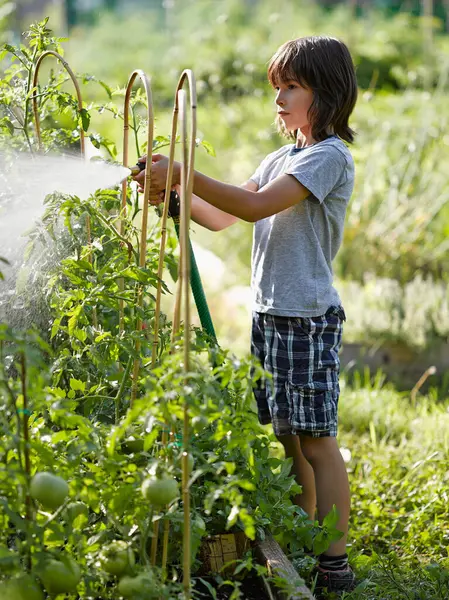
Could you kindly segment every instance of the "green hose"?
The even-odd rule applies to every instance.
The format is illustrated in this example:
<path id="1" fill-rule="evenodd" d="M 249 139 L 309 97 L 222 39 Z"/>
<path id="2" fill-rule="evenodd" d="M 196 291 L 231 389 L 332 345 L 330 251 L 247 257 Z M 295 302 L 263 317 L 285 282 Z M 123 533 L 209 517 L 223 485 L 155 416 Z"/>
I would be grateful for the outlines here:
<path id="1" fill-rule="evenodd" d="M 205 295 L 200 275 L 193 250 L 189 240 L 191 270 L 190 271 L 190 283 L 201 324 L 204 331 L 216 342 L 217 339 L 209 309 Z M 170 194 L 169 214 L 173 220 L 176 232 L 179 240 L 180 208 L 180 202 L 178 194 L 173 190 Z"/>

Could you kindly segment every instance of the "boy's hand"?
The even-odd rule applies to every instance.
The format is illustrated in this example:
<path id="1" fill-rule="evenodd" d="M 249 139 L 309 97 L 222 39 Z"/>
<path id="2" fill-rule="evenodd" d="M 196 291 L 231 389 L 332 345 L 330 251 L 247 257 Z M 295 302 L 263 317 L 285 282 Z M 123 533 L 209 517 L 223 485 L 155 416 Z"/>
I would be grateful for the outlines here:
<path id="1" fill-rule="evenodd" d="M 168 165 L 168 158 L 160 154 L 153 154 L 152 158 L 151 175 L 150 204 L 158 204 L 163 202 L 165 189 Z M 180 163 L 174 161 L 172 184 L 174 186 L 180 183 Z M 134 177 L 134 180 L 139 184 L 138 191 L 143 192 L 146 170 L 145 168 L 144 170 Z M 138 159 L 139 162 L 146 163 L 147 156 L 143 156 Z"/>

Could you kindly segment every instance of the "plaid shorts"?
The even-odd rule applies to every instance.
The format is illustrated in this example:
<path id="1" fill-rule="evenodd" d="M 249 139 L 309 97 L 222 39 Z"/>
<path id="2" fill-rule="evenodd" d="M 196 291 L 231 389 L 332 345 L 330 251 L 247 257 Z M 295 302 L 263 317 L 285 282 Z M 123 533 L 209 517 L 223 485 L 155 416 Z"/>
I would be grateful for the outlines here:
<path id="1" fill-rule="evenodd" d="M 316 437 L 337 436 L 337 411 L 340 388 L 338 379 L 340 364 L 338 353 L 341 345 L 343 323 L 346 319 L 342 306 L 331 306 L 325 315 L 314 317 L 293 317 L 277 316 L 261 313 L 253 313 L 252 337 L 251 344 L 252 353 L 271 376 L 256 382 L 254 392 L 257 403 L 259 420 L 263 424 L 272 423 L 274 432 L 277 436 L 289 434 L 302 434 Z"/>

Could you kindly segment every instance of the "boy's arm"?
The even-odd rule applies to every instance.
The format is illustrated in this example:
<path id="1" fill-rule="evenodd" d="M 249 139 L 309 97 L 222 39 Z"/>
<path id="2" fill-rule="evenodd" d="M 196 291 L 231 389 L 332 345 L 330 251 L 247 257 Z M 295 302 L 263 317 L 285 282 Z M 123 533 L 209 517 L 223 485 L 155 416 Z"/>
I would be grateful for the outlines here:
<path id="1" fill-rule="evenodd" d="M 281 175 L 264 187 L 260 191 L 242 188 L 223 183 L 208 177 L 199 172 L 195 172 L 194 181 L 194 193 L 216 207 L 236 217 L 249 222 L 255 222 L 287 209 L 306 199 L 310 194 L 309 190 L 302 185 L 294 176 L 285 174 Z"/>
<path id="2" fill-rule="evenodd" d="M 311 192 L 306 188 L 292 175 L 285 174 L 281 175 L 258 191 L 251 188 L 233 186 L 208 177 L 199 172 L 195 171 L 193 192 L 208 203 L 228 214 L 249 222 L 254 222 L 280 212 L 297 204 L 309 196 Z M 165 180 L 168 163 L 168 159 L 162 155 L 154 154 L 151 171 L 151 185 L 156 193 L 165 187 Z M 181 168 L 179 163 L 174 162 L 173 179 L 175 183 L 179 183 L 180 173 Z"/>
<path id="3" fill-rule="evenodd" d="M 212 231 L 220 231 L 234 224 L 239 220 L 237 217 L 226 212 L 199 197 L 195 193 L 192 197 L 192 209 L 191 216 L 193 221 L 202 226 Z M 249 191 L 257 192 L 257 185 L 254 181 L 249 180 L 240 187 Z"/>

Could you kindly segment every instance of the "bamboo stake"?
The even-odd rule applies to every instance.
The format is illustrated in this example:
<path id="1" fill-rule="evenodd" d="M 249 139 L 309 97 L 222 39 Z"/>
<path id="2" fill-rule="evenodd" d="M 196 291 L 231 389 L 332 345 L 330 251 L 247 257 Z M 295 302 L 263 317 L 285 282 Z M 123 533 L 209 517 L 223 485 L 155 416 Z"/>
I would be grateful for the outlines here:
<path id="1" fill-rule="evenodd" d="M 189 233 L 194 170 L 194 156 L 196 103 L 191 99 L 193 106 L 192 114 L 193 118 L 191 136 L 190 154 L 187 145 L 187 118 L 186 95 L 183 89 L 178 92 L 180 108 L 182 147 L 183 158 L 181 176 L 181 235 L 180 239 L 182 275 L 179 286 L 183 288 L 184 299 L 184 360 L 185 388 L 187 389 L 189 377 L 190 365 L 190 291 L 189 285 L 190 279 L 190 256 Z M 184 514 L 183 541 L 183 580 L 184 596 L 186 600 L 190 599 L 190 580 L 191 548 L 189 475 L 188 457 L 190 429 L 189 418 L 189 399 L 185 397 L 184 402 L 182 473 L 182 491 Z"/>
<path id="2" fill-rule="evenodd" d="M 36 91 L 38 80 L 38 76 L 40 67 L 44 59 L 48 56 L 53 56 L 60 61 L 66 71 L 69 75 L 75 87 L 77 98 L 79 112 L 82 108 L 82 98 L 80 88 L 76 77 L 70 66 L 60 54 L 51 50 L 47 50 L 40 56 L 36 64 L 33 79 L 33 94 L 32 98 L 33 104 L 33 109 L 35 121 L 36 133 L 39 145 L 39 150 L 42 151 L 42 139 L 40 125 L 40 119 L 39 117 Z M 80 129 L 80 146 L 81 156 L 85 156 L 85 136 L 82 127 Z"/>
<path id="3" fill-rule="evenodd" d="M 123 164 L 127 166 L 128 158 L 129 107 L 132 89 L 135 79 L 139 77 L 144 87 L 147 99 L 148 109 L 147 115 L 148 123 L 147 150 L 147 156 L 148 164 L 151 165 L 152 155 L 154 123 L 152 96 L 150 82 L 146 74 L 141 70 L 135 70 L 131 75 L 128 81 L 125 95 L 124 110 L 124 132 L 123 155 Z M 139 253 L 139 267 L 145 267 L 146 261 L 148 210 L 151 179 L 151 168 L 147 168 L 145 178 L 143 200 L 141 234 Z M 136 352 L 137 356 L 134 361 L 133 368 L 133 374 L 131 394 L 131 406 L 136 398 L 138 385 L 138 379 L 140 368 L 140 356 L 141 342 L 139 338 L 142 330 L 142 317 L 137 313 L 136 326 L 136 331 L 137 335 L 136 344 Z M 122 204 L 121 227 L 121 235 L 124 235 L 124 230 L 126 214 L 126 195 L 127 185 L 125 180 L 122 185 Z M 139 310 L 143 309 L 143 286 L 139 285 L 137 291 L 137 304 Z M 123 313 L 124 309 L 123 301 L 121 301 L 119 319 L 122 332 L 124 323 L 124 317 Z"/>
<path id="4" fill-rule="evenodd" d="M 32 85 L 33 93 L 32 97 L 34 118 L 36 130 L 36 136 L 38 140 L 39 150 L 43 150 L 42 138 L 37 98 L 37 88 L 39 71 L 43 61 L 47 56 L 53 56 L 61 63 L 73 82 L 76 93 L 79 113 L 83 107 L 81 91 L 76 77 L 70 66 L 60 54 L 52 50 L 47 50 L 41 54 L 36 63 Z M 85 158 L 85 135 L 82 126 L 80 128 L 80 153 L 81 157 Z M 86 216 L 86 231 L 88 247 L 91 248 L 91 226 L 90 215 Z M 92 313 L 92 319 L 94 327 L 98 328 L 98 322 L 96 308 L 94 307 Z M 92 255 L 90 250 L 88 256 L 88 260 L 92 265 Z"/>
<path id="5" fill-rule="evenodd" d="M 195 151 L 196 125 L 196 87 L 194 75 L 190 69 L 185 69 L 177 82 L 173 112 L 167 178 L 165 184 L 166 201 L 164 203 L 161 220 L 161 238 L 159 251 L 158 276 L 153 332 L 153 342 L 151 358 L 151 366 L 154 367 L 156 363 L 159 340 L 159 327 L 161 310 L 162 282 L 164 271 L 164 261 L 167 236 L 167 224 L 170 192 L 173 181 L 173 166 L 175 155 L 176 139 L 178 128 L 179 100 L 178 95 L 187 80 L 189 86 L 190 102 L 190 116 L 192 130 L 191 134 L 189 163 L 185 162 L 193 167 L 193 159 Z M 173 321 L 172 338 L 172 346 L 179 332 L 180 320 L 182 266 L 179 270 L 178 286 L 176 291 L 175 310 Z M 170 524 L 167 519 L 164 524 L 164 531 L 162 553 L 162 570 L 165 571 L 167 563 Z M 153 530 L 153 537 L 151 541 L 151 556 L 156 561 L 159 532 L 159 524 L 155 522 Z M 168 440 L 167 431 L 169 427 L 167 423 L 162 435 L 162 445 L 166 447 Z"/>
<path id="6" fill-rule="evenodd" d="M 153 334 L 152 359 L 153 368 L 156 362 L 159 338 L 160 309 L 167 227 L 167 222 L 169 207 L 169 198 L 173 176 L 173 168 L 178 121 L 179 105 L 179 92 L 187 80 L 189 86 L 190 100 L 191 134 L 190 151 L 187 156 L 186 150 L 187 146 L 187 127 L 185 122 L 183 129 L 184 169 L 189 168 L 190 186 L 190 195 L 193 189 L 193 170 L 196 134 L 196 86 L 193 72 L 187 68 L 181 75 L 176 89 L 173 113 L 169 155 L 169 162 L 166 181 L 166 198 L 161 219 L 161 236 L 158 269 L 158 279 Z M 182 246 L 180 237 L 180 265 L 173 322 L 172 337 L 173 346 L 180 327 L 180 314 L 183 279 L 184 275 L 182 265 Z M 169 529 L 170 525 L 167 519 L 164 524 L 162 559 L 162 570 L 165 571 L 168 553 Z M 151 552 L 152 564 L 155 564 L 158 544 L 159 525 L 155 522 L 153 532 Z M 162 436 L 162 443 L 165 448 L 168 441 L 167 433 L 168 425 L 167 423 Z M 186 296 L 189 302 L 189 292 L 190 266 L 186 284 Z M 186 110 L 184 110 L 184 118 L 186 121 Z M 190 252 L 187 260 L 190 264 Z"/>
<path id="7" fill-rule="evenodd" d="M 173 167 L 178 121 L 179 106 L 178 101 L 178 93 L 183 87 L 186 81 L 188 82 L 190 98 L 191 137 L 190 148 L 190 160 L 193 160 L 195 147 L 196 131 L 196 84 L 193 72 L 189 69 L 185 69 L 181 75 L 176 88 L 172 122 L 169 157 L 169 164 L 167 172 L 166 185 L 166 201 L 163 207 L 163 211 L 161 219 L 161 236 L 158 269 L 158 281 L 156 294 L 155 317 L 153 333 L 152 366 L 155 365 L 159 340 L 159 329 L 162 281 L 163 276 L 167 226 L 167 222 L 169 206 L 169 196 L 172 184 L 173 174 Z M 174 314 L 172 334 L 172 343 L 179 331 L 180 315 L 180 299 L 179 292 L 180 286 L 177 286 L 177 290 Z"/>

